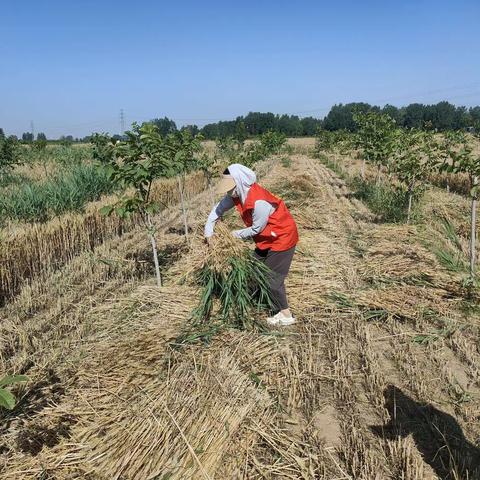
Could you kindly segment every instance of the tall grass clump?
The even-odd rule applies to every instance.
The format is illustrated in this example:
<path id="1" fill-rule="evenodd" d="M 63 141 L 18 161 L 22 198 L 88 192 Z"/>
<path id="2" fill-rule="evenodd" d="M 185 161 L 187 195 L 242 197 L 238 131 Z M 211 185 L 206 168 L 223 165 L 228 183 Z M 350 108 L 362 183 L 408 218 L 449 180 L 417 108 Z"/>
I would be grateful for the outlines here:
<path id="1" fill-rule="evenodd" d="M 215 234 L 207 251 L 195 267 L 195 280 L 201 291 L 199 304 L 193 314 L 193 319 L 196 324 L 208 323 L 216 313 L 223 322 L 241 329 L 251 329 L 256 323 L 254 316 L 255 312 L 270 310 L 272 304 L 268 284 L 269 268 L 254 258 L 251 251 L 240 241 L 232 236 L 228 228 L 220 224 L 216 228 Z"/>
<path id="2" fill-rule="evenodd" d="M 86 203 L 99 199 L 101 195 L 111 193 L 116 186 L 108 179 L 105 168 L 86 163 L 76 163 L 68 169 L 62 169 L 55 177 L 43 182 L 28 182 L 10 189 L 5 195 L 0 198 L 0 222 L 6 220 L 30 222 L 44 222 L 50 218 L 66 212 L 82 210 Z"/>
<path id="3" fill-rule="evenodd" d="M 381 221 L 392 223 L 399 223 L 403 222 L 407 219 L 408 213 L 409 196 L 408 191 L 400 186 L 395 186 L 391 184 L 378 183 L 377 181 L 356 177 L 352 181 L 351 185 L 355 192 L 355 196 L 366 204 L 370 209 L 374 213 L 380 217 Z"/>
<path id="4" fill-rule="evenodd" d="M 62 165 L 69 165 L 81 163 L 86 161 L 92 158 L 92 147 L 88 145 L 77 145 L 73 146 L 61 145 L 55 145 L 48 151 L 49 155 L 53 160 Z"/>
<path id="5" fill-rule="evenodd" d="M 446 216 L 441 216 L 438 218 L 441 229 L 439 233 L 442 233 L 437 238 L 437 244 L 433 246 L 433 252 L 442 266 L 451 272 L 460 273 L 464 273 L 468 272 L 468 259 L 463 247 L 460 237 L 451 221 Z"/>

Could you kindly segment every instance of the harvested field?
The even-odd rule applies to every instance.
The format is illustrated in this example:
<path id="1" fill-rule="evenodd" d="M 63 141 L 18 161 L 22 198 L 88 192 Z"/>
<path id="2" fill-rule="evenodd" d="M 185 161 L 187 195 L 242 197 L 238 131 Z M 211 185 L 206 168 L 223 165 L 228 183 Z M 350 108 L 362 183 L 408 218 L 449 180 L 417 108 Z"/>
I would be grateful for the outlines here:
<path id="1" fill-rule="evenodd" d="M 100 207 L 107 204 L 111 198 L 90 204 L 84 214 L 67 214 L 43 224 L 24 225 L 16 228 L 12 226 L 2 238 L 0 246 L 0 304 L 18 293 L 22 286 L 33 279 L 46 277 L 73 258 L 82 251 L 89 250 L 111 238 L 121 236 L 139 223 L 139 218 L 134 218 L 129 221 L 125 221 L 116 216 L 105 218 L 99 211 Z M 174 179 L 157 181 L 152 190 L 152 197 L 164 206 L 170 206 L 178 203 L 178 193 L 176 183 Z M 185 194 L 189 197 L 202 191 L 205 187 L 205 183 L 200 174 L 194 174 L 188 178 L 185 187 Z"/>
<path id="2" fill-rule="evenodd" d="M 260 167 L 265 174 L 260 183 L 284 197 L 298 223 L 301 238 L 286 285 L 298 323 L 292 327 L 245 331 L 227 327 L 201 341 L 177 342 L 198 300 L 198 290 L 179 279 L 198 258 L 195 238 L 190 249 L 169 228 L 181 225 L 178 208 L 166 211 L 160 220 L 159 249 L 164 252 L 164 287 L 155 288 L 150 265 L 142 260 L 149 245 L 135 227 L 120 238 L 111 238 L 72 259 L 47 278 L 22 287 L 15 299 L 0 310 L 0 348 L 2 370 L 27 373 L 32 380 L 15 391 L 21 402 L 13 414 L 3 414 L 0 447 L 0 475 L 6 479 L 245 479 L 469 480 L 480 478 L 480 401 L 480 364 L 478 308 L 466 303 L 459 276 L 444 269 L 429 247 L 438 238 L 439 226 L 379 224 L 366 206 L 354 198 L 343 180 L 317 160 L 303 154 L 293 154 L 289 169 L 274 159 Z M 188 206 L 194 234 L 199 236 L 210 205 L 208 192 L 191 195 Z M 457 209 L 456 225 L 468 221 Z"/>

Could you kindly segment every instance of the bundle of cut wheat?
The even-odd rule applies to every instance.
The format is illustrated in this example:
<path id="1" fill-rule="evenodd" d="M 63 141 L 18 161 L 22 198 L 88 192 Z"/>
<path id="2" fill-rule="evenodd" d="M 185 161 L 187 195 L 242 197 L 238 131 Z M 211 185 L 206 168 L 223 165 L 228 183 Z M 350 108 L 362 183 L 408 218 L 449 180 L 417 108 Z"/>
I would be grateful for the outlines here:
<path id="1" fill-rule="evenodd" d="M 212 313 L 215 299 L 219 300 L 219 313 L 224 321 L 231 321 L 237 326 L 243 328 L 250 328 L 254 321 L 252 314 L 253 310 L 269 308 L 271 303 L 268 281 L 269 269 L 253 257 L 251 251 L 238 240 L 232 237 L 230 230 L 223 225 L 219 225 L 201 267 L 197 270 L 196 275 L 197 282 L 203 289 L 199 305 L 195 311 L 194 316 L 201 321 L 209 319 Z"/>
<path id="2" fill-rule="evenodd" d="M 193 319 L 196 324 L 208 322 L 216 313 L 223 322 L 242 328 L 251 328 L 255 322 L 253 312 L 270 308 L 272 304 L 268 284 L 269 268 L 254 258 L 251 251 L 245 243 L 233 237 L 229 228 L 220 222 L 215 229 L 215 233 L 208 245 L 202 244 L 198 237 L 192 247 L 191 255 L 187 255 L 190 268 L 184 276 L 191 278 L 201 290 L 200 301 L 193 313 Z"/>

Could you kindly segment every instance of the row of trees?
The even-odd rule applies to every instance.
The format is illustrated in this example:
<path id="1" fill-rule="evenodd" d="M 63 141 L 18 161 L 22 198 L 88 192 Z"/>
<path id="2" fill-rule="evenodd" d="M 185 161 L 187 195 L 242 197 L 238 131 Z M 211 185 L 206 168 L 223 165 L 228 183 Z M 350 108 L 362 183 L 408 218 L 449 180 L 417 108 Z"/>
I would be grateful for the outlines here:
<path id="1" fill-rule="evenodd" d="M 480 123 L 480 106 L 468 108 L 462 106 L 458 107 L 445 101 L 429 105 L 414 103 L 404 107 L 398 107 L 388 104 L 383 107 L 376 106 L 365 103 L 351 103 L 334 105 L 324 119 L 320 119 L 311 117 L 301 118 L 295 115 L 277 115 L 270 113 L 250 112 L 246 117 L 241 116 L 231 121 L 222 121 L 205 125 L 202 129 L 195 126 L 182 127 L 190 130 L 194 133 L 201 132 L 205 138 L 210 139 L 232 137 L 242 139 L 262 134 L 268 131 L 274 131 L 290 136 L 311 136 L 316 134 L 319 128 L 331 131 L 339 130 L 356 131 L 357 125 L 353 117 L 356 112 L 361 112 L 365 113 L 370 111 L 387 114 L 395 121 L 397 125 L 405 128 L 432 129 L 439 131 L 464 129 Z M 162 121 L 165 126 L 176 128 L 174 122 L 165 118 Z"/>
<path id="2" fill-rule="evenodd" d="M 353 103 L 334 105 L 323 121 L 323 128 L 330 131 L 340 130 L 357 131 L 357 125 L 354 118 L 355 113 L 361 112 L 365 113 L 371 111 L 386 114 L 394 120 L 397 126 L 406 128 L 427 129 L 433 129 L 439 131 L 464 129 L 468 127 L 473 127 L 480 123 L 480 105 L 469 109 L 461 106 L 457 107 L 449 102 L 443 101 L 433 105 L 427 105 L 416 103 L 400 108 L 387 104 L 383 108 L 365 103 Z"/>
<path id="3" fill-rule="evenodd" d="M 63 143 L 77 143 L 87 141 L 87 143 L 90 139 L 90 136 L 82 138 L 75 138 L 71 135 L 64 136 L 64 134 L 56 140 L 48 140 L 45 133 L 39 132 L 36 136 L 36 140 Z M 16 135 L 8 135 L 13 139 L 21 142 L 27 144 L 34 142 L 35 140 L 34 134 L 30 132 L 23 132 L 20 140 Z M 0 140 L 1 140 L 7 137 L 3 129 L 4 128 L 0 128 Z"/>
<path id="4" fill-rule="evenodd" d="M 239 116 L 235 120 L 210 123 L 201 128 L 196 125 L 188 125 L 178 128 L 175 121 L 167 117 L 154 119 L 149 122 L 156 125 L 162 136 L 180 131 L 187 130 L 194 136 L 201 133 L 205 139 L 214 139 L 232 137 L 242 140 L 263 134 L 269 131 L 274 131 L 291 137 L 300 136 L 314 136 L 320 128 L 332 131 L 339 130 L 356 131 L 357 127 L 353 117 L 355 112 L 366 112 L 371 111 L 388 114 L 400 127 L 422 129 L 426 128 L 440 131 L 465 129 L 480 124 L 480 106 L 468 108 L 461 106 L 456 106 L 446 101 L 430 105 L 414 103 L 404 107 L 398 107 L 388 104 L 382 107 L 360 102 L 334 105 L 324 119 L 315 118 L 310 116 L 302 118 L 296 115 L 255 112 L 250 112 L 245 116 Z M 70 134 L 59 139 L 70 142 L 89 142 L 91 137 L 75 138 Z M 32 132 L 24 132 L 22 136 L 22 141 L 28 143 L 34 140 Z M 44 133 L 38 133 L 37 139 L 47 139 Z M 0 127 L 0 138 L 6 136 Z M 117 140 L 123 139 L 120 135 L 114 135 Z"/>
<path id="5" fill-rule="evenodd" d="M 247 138 L 256 137 L 265 133 L 273 131 L 289 136 L 314 136 L 322 124 L 322 120 L 311 117 L 303 118 L 293 115 L 276 115 L 272 113 L 251 112 L 247 115 L 238 117 L 234 120 L 228 121 L 224 121 L 208 124 L 201 128 L 196 125 L 187 125 L 178 129 L 176 123 L 167 117 L 161 118 L 156 118 L 150 121 L 158 127 L 159 132 L 163 136 L 179 131 L 189 131 L 193 136 L 200 134 L 206 139 L 234 138 L 242 142 Z"/>
<path id="6" fill-rule="evenodd" d="M 468 175 L 471 187 L 470 193 L 471 203 L 470 268 L 471 280 L 475 278 L 476 244 L 476 215 L 480 170 L 480 159 L 479 150 L 475 148 L 475 144 L 480 145 L 480 132 L 448 131 L 440 135 L 430 130 L 423 130 L 415 128 L 398 128 L 394 119 L 389 115 L 373 110 L 365 112 L 356 111 L 352 117 L 355 124 L 355 133 L 348 135 L 322 130 L 316 143 L 320 149 L 327 150 L 341 143 L 357 149 L 361 152 L 362 160 L 361 177 L 365 178 L 365 162 L 376 167 L 376 180 L 377 184 L 385 178 L 384 173 L 393 182 L 404 188 L 408 196 L 407 223 L 410 219 L 413 199 L 419 196 L 425 189 L 430 177 L 434 173 L 444 172 Z"/>
<path id="7" fill-rule="evenodd" d="M 110 180 L 122 190 L 117 201 L 102 208 L 102 213 L 108 215 L 115 213 L 124 219 L 135 214 L 140 218 L 147 232 L 151 244 L 158 286 L 162 284 L 155 236 L 156 230 L 152 217 L 164 207 L 152 198 L 152 185 L 156 178 L 176 178 L 182 210 L 186 239 L 188 243 L 188 228 L 185 192 L 185 182 L 187 174 L 195 170 L 203 172 L 210 188 L 213 178 L 224 168 L 223 161 L 240 161 L 250 166 L 270 154 L 279 152 L 285 143 L 286 137 L 273 132 L 268 132 L 261 136 L 260 141 L 247 145 L 229 140 L 218 145 L 219 155 L 209 155 L 201 148 L 202 135 L 193 136 L 187 128 L 180 131 L 173 130 L 166 134 L 162 133 L 157 123 L 149 122 L 141 125 L 133 124 L 131 131 L 126 132 L 125 139 L 117 140 L 104 134 L 94 134 L 91 139 L 94 146 L 93 153 L 94 159 L 106 169 Z M 230 158 L 224 154 L 232 147 L 234 152 L 234 158 Z"/>
<path id="8" fill-rule="evenodd" d="M 387 114 L 395 121 L 397 126 L 406 128 L 429 129 L 440 131 L 465 129 L 469 127 L 474 127 L 480 124 L 480 106 L 468 108 L 461 106 L 456 106 L 446 101 L 435 104 L 429 105 L 414 103 L 404 107 L 398 107 L 388 104 L 383 107 L 368 104 L 363 102 L 334 105 L 324 119 L 310 117 L 300 118 L 295 115 L 277 115 L 270 113 L 250 112 L 246 117 L 241 116 L 231 121 L 224 121 L 208 124 L 200 129 L 194 125 L 184 127 L 195 133 L 200 132 L 207 139 L 233 137 L 241 140 L 250 137 L 259 135 L 268 131 L 274 131 L 290 136 L 314 136 L 320 128 L 331 131 L 344 130 L 352 132 L 357 130 L 357 125 L 353 117 L 356 112 L 361 112 L 365 113 L 370 111 Z M 174 122 L 166 118 L 161 121 L 166 126 L 176 128 Z"/>
<path id="9" fill-rule="evenodd" d="M 204 137 L 208 139 L 231 137 L 242 139 L 263 134 L 269 131 L 274 131 L 289 136 L 313 136 L 322 124 L 322 120 L 311 117 L 301 118 L 295 115 L 276 115 L 272 113 L 251 112 L 244 117 L 240 116 L 231 121 L 223 121 L 206 125 L 200 130 Z"/>

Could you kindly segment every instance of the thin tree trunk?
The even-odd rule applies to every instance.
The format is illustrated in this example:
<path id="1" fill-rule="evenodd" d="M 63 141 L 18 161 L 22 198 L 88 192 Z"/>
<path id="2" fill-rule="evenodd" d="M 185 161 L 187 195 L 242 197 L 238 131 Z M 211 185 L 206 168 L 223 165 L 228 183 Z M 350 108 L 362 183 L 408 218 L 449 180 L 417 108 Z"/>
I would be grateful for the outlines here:
<path id="1" fill-rule="evenodd" d="M 158 287 L 162 287 L 162 279 L 159 265 L 158 256 L 157 245 L 156 240 L 154 234 L 154 227 L 149 215 L 147 215 L 147 223 L 148 233 L 152 248 L 154 262 L 157 282 Z"/>
<path id="2" fill-rule="evenodd" d="M 361 178 L 364 179 L 365 179 L 365 168 L 366 162 L 365 158 L 362 159 L 361 174 Z"/>
<path id="3" fill-rule="evenodd" d="M 411 213 L 412 203 L 413 192 L 410 190 L 409 189 L 408 196 L 408 203 L 407 220 L 407 224 L 411 223 L 410 222 Z"/>
<path id="4" fill-rule="evenodd" d="M 477 205 L 476 190 L 472 196 L 471 209 L 471 224 L 470 247 L 470 275 L 473 280 L 475 277 L 476 251 L 476 209 Z M 478 184 L 478 177 L 474 175 L 472 185 L 475 188 Z"/>
<path id="5" fill-rule="evenodd" d="M 178 186 L 180 194 L 182 211 L 184 223 L 184 228 L 185 236 L 187 243 L 189 242 L 188 229 L 188 225 L 186 208 L 185 204 L 184 193 L 182 182 L 183 184 L 182 179 L 181 180 L 182 175 L 178 175 L 180 176 L 177 176 Z"/>

